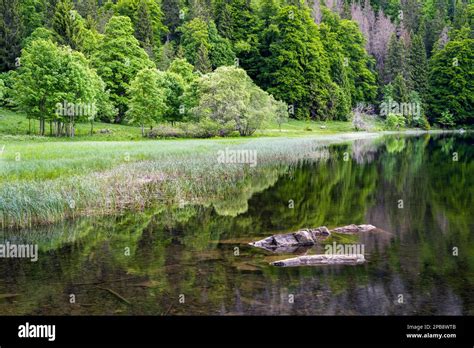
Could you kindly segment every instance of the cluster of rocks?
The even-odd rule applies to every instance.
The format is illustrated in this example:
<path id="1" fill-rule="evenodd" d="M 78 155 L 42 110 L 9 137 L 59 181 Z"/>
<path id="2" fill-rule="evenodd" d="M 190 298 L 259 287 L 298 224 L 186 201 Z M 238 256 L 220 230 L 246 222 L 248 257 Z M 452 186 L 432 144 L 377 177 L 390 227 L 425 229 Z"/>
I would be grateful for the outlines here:
<path id="1" fill-rule="evenodd" d="M 290 233 L 273 235 L 264 239 L 255 242 L 249 243 L 250 245 L 268 250 L 272 250 L 291 247 L 311 246 L 316 245 L 321 238 L 326 238 L 332 234 L 330 233 L 350 234 L 354 234 L 362 232 L 367 232 L 376 228 L 371 225 L 347 225 L 349 226 L 340 227 L 330 230 L 324 226 L 312 229 L 304 229 Z"/>
<path id="2" fill-rule="evenodd" d="M 344 234 L 356 234 L 376 230 L 376 227 L 372 225 L 355 225 L 351 225 L 335 228 L 331 230 L 324 226 L 312 229 L 304 229 L 290 233 L 273 235 L 264 239 L 254 242 L 248 244 L 273 252 L 282 253 L 306 252 L 320 241 L 328 237 L 333 233 Z M 310 266 L 339 264 L 348 265 L 357 265 L 365 262 L 365 256 L 361 253 L 348 254 L 350 255 L 342 254 L 305 255 L 278 261 L 272 262 L 271 265 L 281 267 Z"/>

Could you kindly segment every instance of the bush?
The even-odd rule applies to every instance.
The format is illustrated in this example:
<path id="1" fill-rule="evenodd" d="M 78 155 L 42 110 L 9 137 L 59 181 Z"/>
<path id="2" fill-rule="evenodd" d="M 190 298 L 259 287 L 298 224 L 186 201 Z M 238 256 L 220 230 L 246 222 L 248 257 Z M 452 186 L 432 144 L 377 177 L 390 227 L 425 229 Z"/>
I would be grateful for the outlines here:
<path id="1" fill-rule="evenodd" d="M 454 117 L 448 110 L 444 111 L 438 119 L 437 121 L 442 127 L 446 128 L 450 128 L 455 126 L 455 121 Z"/>
<path id="2" fill-rule="evenodd" d="M 201 138 L 224 137 L 229 135 L 235 130 L 229 127 L 225 127 L 211 120 L 205 119 L 197 123 L 179 123 L 175 126 L 166 125 L 162 125 L 148 132 L 147 137 L 152 138 Z"/>
<path id="3" fill-rule="evenodd" d="M 152 138 L 182 138 L 186 136 L 184 131 L 181 129 L 167 125 L 160 125 L 160 126 L 152 130 L 147 133 L 147 137 Z"/>
<path id="4" fill-rule="evenodd" d="M 423 129 L 424 130 L 428 130 L 431 128 L 429 123 L 426 117 L 424 116 L 420 116 L 412 119 L 411 126 Z"/>
<path id="5" fill-rule="evenodd" d="M 386 119 L 385 125 L 386 129 L 393 130 L 393 129 L 397 129 L 397 130 L 401 127 L 405 126 L 405 117 L 401 114 L 389 114 Z"/>

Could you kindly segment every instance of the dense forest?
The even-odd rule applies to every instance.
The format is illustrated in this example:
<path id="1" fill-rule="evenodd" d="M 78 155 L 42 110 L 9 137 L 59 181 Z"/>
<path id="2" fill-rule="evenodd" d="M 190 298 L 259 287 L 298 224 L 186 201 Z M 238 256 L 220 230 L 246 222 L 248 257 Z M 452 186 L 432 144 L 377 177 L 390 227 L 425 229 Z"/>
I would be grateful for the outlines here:
<path id="1" fill-rule="evenodd" d="M 73 136 L 75 123 L 97 120 L 141 126 L 143 134 L 153 135 L 155 125 L 193 124 L 197 135 L 224 135 L 236 130 L 243 136 L 252 134 L 267 121 L 285 122 L 286 118 L 353 121 L 357 128 L 364 128 L 364 118 L 379 115 L 388 125 L 427 128 L 434 124 L 443 127 L 474 124 L 474 4 L 468 0 L 271 0 L 1 0 L 0 8 L 0 106 L 24 112 L 30 120 L 39 120 L 41 135 L 49 134 Z"/>

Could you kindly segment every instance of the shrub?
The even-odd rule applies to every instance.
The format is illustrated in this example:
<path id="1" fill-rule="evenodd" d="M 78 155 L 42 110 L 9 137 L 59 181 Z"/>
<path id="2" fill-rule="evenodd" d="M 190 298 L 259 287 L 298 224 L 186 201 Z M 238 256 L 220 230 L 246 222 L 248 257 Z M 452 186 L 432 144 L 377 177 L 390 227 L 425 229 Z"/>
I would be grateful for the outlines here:
<path id="1" fill-rule="evenodd" d="M 386 128 L 390 130 L 397 129 L 397 130 L 401 127 L 405 126 L 405 117 L 401 114 L 389 114 L 386 119 L 386 123 L 385 124 Z"/>
<path id="2" fill-rule="evenodd" d="M 208 119 L 204 119 L 197 123 L 177 123 L 176 126 L 166 125 L 162 125 L 148 132 L 147 137 L 152 138 L 201 138 L 224 137 L 230 135 L 234 130 L 232 127 L 221 125 Z"/>
<path id="3" fill-rule="evenodd" d="M 455 126 L 455 119 L 453 115 L 448 111 L 447 110 L 443 112 L 442 113 L 440 117 L 439 117 L 437 121 L 442 127 L 446 128 L 450 128 Z"/>
<path id="4" fill-rule="evenodd" d="M 196 123 L 185 123 L 181 124 L 180 128 L 185 132 L 186 137 L 195 138 L 209 138 L 219 136 L 223 137 L 229 135 L 233 130 L 231 127 L 219 124 L 208 119 L 203 118 L 200 122 Z"/>
<path id="5" fill-rule="evenodd" d="M 423 115 L 424 116 L 415 117 L 412 119 L 411 126 L 420 128 L 425 130 L 429 130 L 431 128 L 429 123 L 426 117 Z"/>
<path id="6" fill-rule="evenodd" d="M 182 138 L 186 136 L 184 131 L 180 128 L 174 127 L 167 125 L 160 125 L 147 133 L 147 137 L 152 138 Z"/>

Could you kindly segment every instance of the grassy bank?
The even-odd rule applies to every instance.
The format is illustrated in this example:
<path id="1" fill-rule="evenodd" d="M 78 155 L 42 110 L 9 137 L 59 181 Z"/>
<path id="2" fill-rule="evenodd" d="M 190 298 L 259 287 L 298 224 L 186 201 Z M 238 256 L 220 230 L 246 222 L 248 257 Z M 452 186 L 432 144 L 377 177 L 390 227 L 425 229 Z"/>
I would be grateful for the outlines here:
<path id="1" fill-rule="evenodd" d="M 141 128 L 132 126 L 97 122 L 93 126 L 93 135 L 90 135 L 91 125 L 86 123 L 77 124 L 76 131 L 76 137 L 73 139 L 68 138 L 42 137 L 37 137 L 39 124 L 38 121 L 32 120 L 31 125 L 25 114 L 5 109 L 0 109 L 0 138 L 3 142 L 10 140 L 30 140 L 43 141 L 47 139 L 49 141 L 82 141 L 86 140 L 105 141 L 149 140 L 141 136 Z M 280 126 L 275 123 L 266 124 L 264 128 L 256 132 L 252 137 L 282 137 L 309 136 L 321 134 L 330 134 L 353 131 L 351 122 L 333 121 L 327 122 L 303 121 L 290 119 L 289 122 L 284 123 Z M 46 126 L 46 133 L 49 134 L 49 128 Z M 31 134 L 28 133 L 31 126 Z"/>
<path id="2" fill-rule="evenodd" d="M 77 142 L 42 142 L 14 141 L 6 143 L 0 162 L 0 224 L 4 227 L 21 227 L 42 223 L 50 223 L 76 216 L 111 214 L 126 210 L 140 210 L 152 204 L 206 204 L 219 201 L 232 190 L 237 194 L 245 194 L 250 197 L 253 192 L 245 192 L 240 185 L 245 179 L 257 180 L 260 175 L 277 178 L 278 174 L 302 159 L 318 159 L 321 153 L 316 149 L 322 145 L 369 137 L 374 138 L 378 134 L 360 133 L 346 133 L 334 135 L 321 135 L 317 137 L 291 138 L 242 138 L 195 140 L 165 140 L 137 142 L 93 142 L 89 141 Z M 246 164 L 218 163 L 218 152 L 227 148 L 237 150 L 256 150 L 259 164 L 254 168 Z"/>

